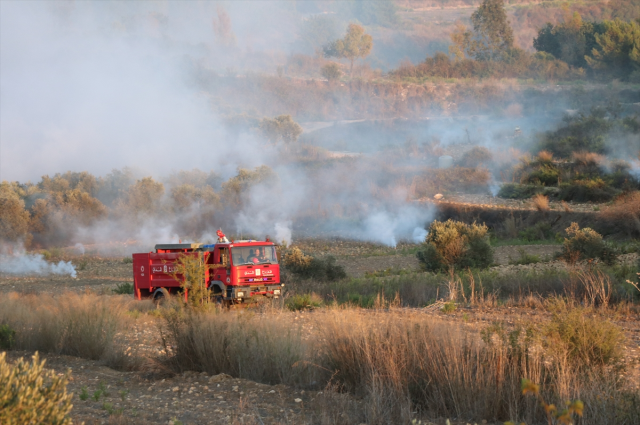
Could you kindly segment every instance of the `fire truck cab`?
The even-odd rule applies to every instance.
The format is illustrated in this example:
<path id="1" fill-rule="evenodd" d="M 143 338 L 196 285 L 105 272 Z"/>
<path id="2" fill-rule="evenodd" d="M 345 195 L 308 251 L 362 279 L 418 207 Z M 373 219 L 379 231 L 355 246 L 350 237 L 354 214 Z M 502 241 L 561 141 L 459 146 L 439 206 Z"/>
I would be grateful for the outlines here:
<path id="1" fill-rule="evenodd" d="M 281 294 L 283 284 L 280 283 L 280 272 L 275 245 L 268 241 L 243 240 L 228 242 L 225 237 L 223 243 L 209 244 L 190 243 L 170 244 L 159 244 L 155 246 L 155 252 L 133 254 L 134 295 L 136 299 L 150 298 L 159 299 L 181 291 L 182 278 L 175 275 L 175 264 L 182 255 L 201 255 L 206 265 L 203 278 L 212 298 L 221 303 L 230 304 L 244 303 L 261 297 L 278 298 Z"/>

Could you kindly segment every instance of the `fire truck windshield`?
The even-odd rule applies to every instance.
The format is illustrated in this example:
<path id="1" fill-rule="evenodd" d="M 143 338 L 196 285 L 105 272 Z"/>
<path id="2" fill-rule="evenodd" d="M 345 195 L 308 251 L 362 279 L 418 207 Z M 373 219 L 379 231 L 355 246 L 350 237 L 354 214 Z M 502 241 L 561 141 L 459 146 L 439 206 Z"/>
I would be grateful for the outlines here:
<path id="1" fill-rule="evenodd" d="M 257 246 L 239 247 L 235 247 L 231 248 L 232 258 L 233 265 L 260 264 L 277 264 L 277 260 L 276 251 L 274 246 Z"/>

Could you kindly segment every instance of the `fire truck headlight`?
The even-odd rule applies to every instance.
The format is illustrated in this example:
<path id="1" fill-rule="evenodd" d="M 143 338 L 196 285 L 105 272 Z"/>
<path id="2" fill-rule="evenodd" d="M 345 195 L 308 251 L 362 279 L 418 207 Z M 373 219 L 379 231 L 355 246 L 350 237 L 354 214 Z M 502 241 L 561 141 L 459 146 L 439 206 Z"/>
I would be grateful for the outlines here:
<path id="1" fill-rule="evenodd" d="M 244 296 L 244 292 L 237 292 L 237 294 L 236 294 L 238 298 L 242 297 Z"/>
<path id="2" fill-rule="evenodd" d="M 280 289 L 276 289 L 273 291 L 274 295 L 279 295 L 281 293 Z"/>

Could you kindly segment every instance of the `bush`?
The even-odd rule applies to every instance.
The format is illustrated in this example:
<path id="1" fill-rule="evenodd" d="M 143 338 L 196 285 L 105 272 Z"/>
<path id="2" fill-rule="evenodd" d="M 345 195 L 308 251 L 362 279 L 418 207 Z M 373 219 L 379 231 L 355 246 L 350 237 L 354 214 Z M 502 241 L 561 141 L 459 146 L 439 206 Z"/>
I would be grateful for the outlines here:
<path id="1" fill-rule="evenodd" d="M 472 224 L 468 225 L 464 223 L 451 220 L 444 222 L 435 220 L 430 226 L 428 235 L 422 249 L 417 253 L 417 257 L 423 269 L 435 272 L 454 269 L 465 269 L 469 267 L 480 268 L 487 268 L 493 261 L 493 252 L 487 240 L 487 227 L 483 225 Z"/>
<path id="2" fill-rule="evenodd" d="M 292 247 L 283 255 L 283 264 L 287 270 L 301 278 L 306 279 L 314 279 L 324 281 L 334 281 L 346 278 L 346 273 L 343 266 L 335 264 L 336 258 L 329 256 L 321 259 L 306 255 L 298 247 Z"/>
<path id="3" fill-rule="evenodd" d="M 337 63 L 332 62 L 325 65 L 321 68 L 321 75 L 329 81 L 335 81 L 339 80 L 342 74 L 340 67 Z"/>
<path id="4" fill-rule="evenodd" d="M 286 300 L 286 305 L 290 310 L 295 311 L 306 309 L 311 309 L 316 308 L 321 306 L 323 302 L 321 297 L 314 293 L 309 294 L 295 295 Z"/>
<path id="5" fill-rule="evenodd" d="M 599 259 L 610 265 L 614 264 L 616 260 L 616 250 L 610 245 L 605 242 L 600 234 L 590 228 L 586 228 L 580 229 L 578 223 L 573 223 L 565 230 L 569 238 L 565 238 L 562 251 L 560 256 L 566 261 L 572 263 L 579 260 L 592 259 Z"/>
<path id="6" fill-rule="evenodd" d="M 546 349 L 561 356 L 566 356 L 572 366 L 579 370 L 587 370 L 595 366 L 606 366 L 619 364 L 623 359 L 623 350 L 625 339 L 623 332 L 618 326 L 599 317 L 590 315 L 591 310 L 579 308 L 555 312 L 551 321 L 543 331 L 543 343 Z"/>
<path id="7" fill-rule="evenodd" d="M 534 226 L 528 227 L 518 233 L 518 237 L 523 240 L 528 242 L 538 241 L 550 239 L 553 237 L 553 233 L 552 228 L 550 224 L 545 222 L 537 222 Z"/>
<path id="8" fill-rule="evenodd" d="M 502 185 L 498 193 L 499 197 L 507 199 L 523 199 L 530 198 L 535 195 L 544 191 L 544 187 L 537 185 L 529 185 L 510 183 Z"/>
<path id="9" fill-rule="evenodd" d="M 15 331 L 15 338 L 11 348 L 71 355 L 94 360 L 103 359 L 113 348 L 115 335 L 122 326 L 122 307 L 114 297 L 101 297 L 90 294 L 80 295 L 66 293 L 56 297 L 46 295 L 34 296 L 19 296 L 12 293 L 0 300 L 0 321 Z"/>
<path id="10" fill-rule="evenodd" d="M 559 191 L 558 198 L 565 201 L 584 202 L 606 202 L 611 200 L 621 192 L 605 184 L 600 184 L 591 180 L 579 180 L 572 183 L 564 183 L 559 185 Z"/>
<path id="11" fill-rule="evenodd" d="M 73 394 L 67 394 L 68 375 L 59 376 L 52 370 L 44 370 L 45 361 L 40 361 L 37 353 L 33 356 L 31 364 L 21 359 L 11 366 L 6 360 L 6 353 L 0 353 L 0 424 L 38 424 L 42 423 L 64 425 L 70 425 L 72 422 L 68 415 L 72 407 L 71 401 Z"/>
<path id="12" fill-rule="evenodd" d="M 127 283 L 117 284 L 115 289 L 112 290 L 116 294 L 126 295 L 127 294 L 133 294 L 134 292 L 134 285 L 129 282 L 125 282 Z"/>
<path id="13" fill-rule="evenodd" d="M 0 325 L 0 349 L 7 350 L 12 349 L 15 341 L 15 332 L 8 324 Z"/>

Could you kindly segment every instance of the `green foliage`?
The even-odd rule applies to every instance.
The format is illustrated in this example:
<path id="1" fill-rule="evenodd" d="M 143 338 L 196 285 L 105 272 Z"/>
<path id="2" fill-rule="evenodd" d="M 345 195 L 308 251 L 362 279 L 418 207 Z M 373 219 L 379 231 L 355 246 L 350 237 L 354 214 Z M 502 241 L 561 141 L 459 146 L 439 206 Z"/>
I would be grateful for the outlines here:
<path id="1" fill-rule="evenodd" d="M 38 352 L 33 357 L 31 363 L 26 362 L 21 358 L 12 365 L 7 362 L 5 351 L 0 356 L 0 423 L 7 425 L 16 425 L 41 423 L 63 425 L 69 425 L 73 422 L 68 416 L 72 407 L 72 394 L 68 394 L 66 388 L 68 381 L 68 374 L 60 377 L 52 370 L 44 369 L 45 360 L 40 362 Z"/>
<path id="2" fill-rule="evenodd" d="M 626 22 L 617 19 L 614 21 L 603 21 L 604 31 L 600 34 L 595 34 L 595 39 L 597 46 L 592 49 L 591 55 L 585 58 L 589 65 L 593 68 L 601 75 L 610 78 L 632 79 L 636 82 L 640 82 L 640 23 L 634 22 Z"/>
<path id="3" fill-rule="evenodd" d="M 88 400 L 89 396 L 89 394 L 86 386 L 82 386 L 81 388 L 81 392 L 79 395 L 79 399 L 83 401 L 84 401 Z"/>
<path id="4" fill-rule="evenodd" d="M 428 235 L 422 249 L 417 253 L 417 257 L 422 267 L 426 270 L 437 272 L 449 269 L 465 269 L 469 267 L 486 268 L 493 262 L 493 252 L 487 240 L 487 229 L 486 225 L 468 224 L 451 220 L 444 222 L 435 220 L 431 223 Z"/>
<path id="5" fill-rule="evenodd" d="M 528 227 L 521 231 L 520 231 L 518 235 L 520 239 L 531 242 L 545 240 L 553 238 L 554 234 L 550 224 L 545 222 L 539 222 L 532 226 Z"/>
<path id="6" fill-rule="evenodd" d="M 565 231 L 569 237 L 565 238 L 561 255 L 564 260 L 568 262 L 574 262 L 579 260 L 592 259 L 599 259 L 610 265 L 615 263 L 616 259 L 616 249 L 609 244 L 605 243 L 601 235 L 589 228 L 580 229 L 577 223 L 573 223 Z"/>
<path id="7" fill-rule="evenodd" d="M 622 192 L 605 184 L 600 184 L 591 180 L 583 180 L 570 183 L 564 183 L 559 185 L 558 199 L 567 201 L 582 202 L 606 202 L 611 200 Z"/>
<path id="8" fill-rule="evenodd" d="M 12 349 L 15 342 L 15 336 L 16 332 L 7 324 L 2 324 L 0 327 L 0 349 L 4 350 L 8 350 Z"/>
<path id="9" fill-rule="evenodd" d="M 271 143 L 276 144 L 282 141 L 287 145 L 290 145 L 297 142 L 298 138 L 302 132 L 302 127 L 294 121 L 290 115 L 280 115 L 273 119 L 265 118 L 260 122 L 259 127 L 263 134 Z"/>
<path id="10" fill-rule="evenodd" d="M 369 55 L 373 46 L 372 36 L 365 34 L 364 28 L 358 24 L 350 23 L 346 34 L 343 39 L 339 39 L 325 46 L 324 51 L 325 56 L 330 57 L 344 58 L 350 60 L 350 75 L 353 71 L 353 63 L 355 58 L 363 58 Z"/>
<path id="11" fill-rule="evenodd" d="M 622 119 L 617 116 L 617 106 L 612 104 L 606 107 L 593 108 L 589 113 L 581 112 L 572 116 L 565 116 L 563 125 L 556 130 L 545 133 L 541 136 L 537 149 L 548 151 L 561 158 L 571 158 L 574 152 L 589 152 L 603 154 L 618 152 L 627 152 L 635 156 L 640 148 L 640 124 L 637 117 L 627 117 Z"/>
<path id="12" fill-rule="evenodd" d="M 292 247 L 284 253 L 282 264 L 287 270 L 303 279 L 311 279 L 323 281 L 335 281 L 346 278 L 346 273 L 343 266 L 334 264 L 336 260 L 332 255 L 321 259 L 306 255 L 298 247 Z"/>
<path id="13" fill-rule="evenodd" d="M 321 72 L 322 76 L 331 82 L 339 80 L 342 74 L 342 72 L 339 65 L 333 62 L 327 64 L 322 67 Z"/>
<path id="14" fill-rule="evenodd" d="M 544 191 L 544 188 L 538 185 L 528 185 L 512 183 L 507 183 L 502 185 L 499 191 L 497 196 L 507 199 L 523 199 L 530 198 L 535 195 Z"/>
<path id="15" fill-rule="evenodd" d="M 596 46 L 596 35 L 600 34 L 605 31 L 604 25 L 600 23 L 588 22 L 583 22 L 581 17 L 576 11 L 573 16 L 563 23 L 555 25 L 548 23 L 538 32 L 538 36 L 534 39 L 533 44 L 534 48 L 539 52 L 545 52 L 565 62 L 571 66 L 579 68 L 587 68 L 587 63 L 585 56 L 589 55 Z"/>
<path id="16" fill-rule="evenodd" d="M 208 267 L 212 267 L 207 264 L 207 259 L 211 252 L 198 252 L 194 254 L 191 253 L 180 255 L 174 265 L 174 270 L 171 276 L 181 283 L 182 289 L 188 293 L 187 301 L 190 306 L 194 308 L 206 308 L 210 301 L 210 295 L 206 286 L 205 275 Z"/>
<path id="17" fill-rule="evenodd" d="M 128 257 L 124 257 L 122 261 L 125 264 L 132 264 L 133 262 L 133 258 L 130 256 L 126 256 Z"/>
<path id="18" fill-rule="evenodd" d="M 309 294 L 295 295 L 291 297 L 286 300 L 285 304 L 289 310 L 296 311 L 307 309 L 311 309 L 320 307 L 324 303 L 321 297 L 314 293 L 307 293 Z"/>
<path id="19" fill-rule="evenodd" d="M 133 294 L 134 292 L 134 286 L 131 282 L 126 282 L 121 284 L 117 284 L 115 289 L 112 291 L 116 294 Z"/>
<path id="20" fill-rule="evenodd" d="M 441 309 L 442 312 L 446 314 L 450 314 L 456 311 L 457 307 L 456 303 L 452 302 L 446 302 Z"/>
<path id="21" fill-rule="evenodd" d="M 594 316 L 591 310 L 580 308 L 568 309 L 564 307 L 554 313 L 551 321 L 543 330 L 543 346 L 548 350 L 561 358 L 565 356 L 572 366 L 578 370 L 585 371 L 597 366 L 617 365 L 622 361 L 625 337 L 621 329 L 616 325 L 600 317 Z"/>

